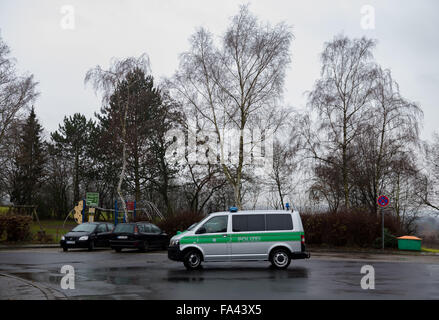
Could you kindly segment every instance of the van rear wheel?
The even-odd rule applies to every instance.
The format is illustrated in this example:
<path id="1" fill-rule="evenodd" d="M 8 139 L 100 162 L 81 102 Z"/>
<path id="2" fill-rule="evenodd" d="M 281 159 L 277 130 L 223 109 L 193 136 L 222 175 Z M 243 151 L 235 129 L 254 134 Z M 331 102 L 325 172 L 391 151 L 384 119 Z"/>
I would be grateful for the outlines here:
<path id="1" fill-rule="evenodd" d="M 192 250 L 194 251 L 189 251 L 185 256 L 183 262 L 187 270 L 193 270 L 197 269 L 201 267 L 201 255 L 198 251 Z"/>
<path id="2" fill-rule="evenodd" d="M 270 261 L 273 266 L 278 269 L 284 269 L 288 267 L 291 261 L 290 255 L 286 249 L 277 249 L 271 254 L 270 259 Z"/>

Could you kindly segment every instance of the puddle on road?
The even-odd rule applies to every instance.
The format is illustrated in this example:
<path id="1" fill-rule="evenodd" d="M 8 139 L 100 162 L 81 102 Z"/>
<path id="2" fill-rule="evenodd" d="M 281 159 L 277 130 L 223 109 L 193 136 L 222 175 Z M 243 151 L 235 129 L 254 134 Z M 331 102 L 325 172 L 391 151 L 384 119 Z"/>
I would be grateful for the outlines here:
<path id="1" fill-rule="evenodd" d="M 278 280 L 287 279 L 308 278 L 309 274 L 308 269 L 300 267 L 291 268 L 286 270 L 277 270 L 271 267 L 267 268 L 250 269 L 248 268 L 221 268 L 216 267 L 212 268 L 191 271 L 181 270 L 169 270 L 166 278 L 162 278 L 162 280 L 172 282 L 201 282 L 205 280 L 223 280 L 227 279 L 229 281 L 252 281 L 256 279 Z"/>
<path id="2" fill-rule="evenodd" d="M 20 278 L 34 282 L 44 282 L 57 285 L 60 283 L 61 279 L 64 275 L 63 274 L 59 274 L 49 273 L 44 271 L 40 271 L 38 272 L 15 272 L 11 273 L 11 274 Z"/>

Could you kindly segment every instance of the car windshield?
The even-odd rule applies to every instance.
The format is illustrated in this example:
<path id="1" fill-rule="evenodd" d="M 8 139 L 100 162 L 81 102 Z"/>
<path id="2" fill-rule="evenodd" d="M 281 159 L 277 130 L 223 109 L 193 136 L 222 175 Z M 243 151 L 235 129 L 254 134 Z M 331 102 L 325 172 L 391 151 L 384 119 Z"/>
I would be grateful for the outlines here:
<path id="1" fill-rule="evenodd" d="M 132 224 L 118 224 L 115 229 L 114 232 L 117 233 L 133 233 L 134 231 L 134 225 Z"/>
<path id="2" fill-rule="evenodd" d="M 81 224 L 72 229 L 72 232 L 93 232 L 95 230 L 96 226 L 97 225 L 93 224 L 84 223 L 82 224 Z"/>

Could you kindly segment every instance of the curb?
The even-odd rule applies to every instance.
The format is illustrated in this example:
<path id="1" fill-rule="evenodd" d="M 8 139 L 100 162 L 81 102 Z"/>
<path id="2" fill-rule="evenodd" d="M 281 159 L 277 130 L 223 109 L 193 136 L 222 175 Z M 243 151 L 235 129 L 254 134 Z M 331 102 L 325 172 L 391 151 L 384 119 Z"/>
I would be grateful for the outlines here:
<path id="1" fill-rule="evenodd" d="M 19 249 L 29 249 L 48 248 L 60 248 L 60 245 L 58 244 L 36 244 L 34 245 L 0 245 L 0 250 Z"/>
<path id="2" fill-rule="evenodd" d="M 46 298 L 46 300 L 66 300 L 67 296 L 60 291 L 31 281 L 27 280 L 8 274 L 0 273 L 0 277 L 1 276 L 13 279 L 17 281 L 22 282 L 29 286 L 31 286 L 39 290 Z"/>
<path id="3" fill-rule="evenodd" d="M 317 248 L 312 248 L 308 247 L 308 251 L 318 253 L 327 253 L 350 254 L 375 254 L 392 255 L 415 256 L 439 256 L 439 253 L 422 252 L 391 251 L 382 251 L 378 250 L 374 251 L 366 251 L 344 250 L 327 249 Z M 0 250 L 30 249 L 55 248 L 60 248 L 60 244 L 36 244 L 34 245 L 0 245 Z"/>
<path id="4" fill-rule="evenodd" d="M 325 249 L 313 248 L 309 248 L 307 249 L 311 252 L 320 253 L 329 253 L 350 254 L 376 254 L 389 255 L 416 256 L 439 256 L 439 253 L 422 252 L 417 252 L 395 251 L 363 251 L 343 250 Z"/>

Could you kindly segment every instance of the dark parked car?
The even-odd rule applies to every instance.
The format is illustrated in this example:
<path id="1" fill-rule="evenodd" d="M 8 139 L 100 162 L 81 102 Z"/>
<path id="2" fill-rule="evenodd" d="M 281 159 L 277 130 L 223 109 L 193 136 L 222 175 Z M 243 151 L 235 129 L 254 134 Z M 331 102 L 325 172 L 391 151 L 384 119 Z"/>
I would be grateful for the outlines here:
<path id="1" fill-rule="evenodd" d="M 142 251 L 146 251 L 152 249 L 167 249 L 169 242 L 169 236 L 154 224 L 146 222 L 137 222 L 135 223 L 122 223 L 117 225 L 113 231 L 110 242 L 111 248 L 119 252 L 124 248 L 134 248 Z"/>
<path id="2" fill-rule="evenodd" d="M 69 248 L 87 248 L 91 251 L 96 247 L 110 247 L 110 238 L 114 225 L 110 223 L 102 222 L 93 222 L 91 223 L 83 223 L 79 225 L 74 228 L 68 233 L 64 235 L 61 239 L 60 244 L 64 251 L 68 251 Z"/>

